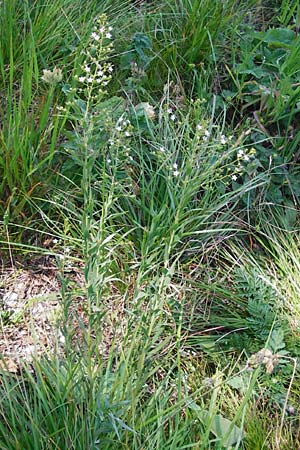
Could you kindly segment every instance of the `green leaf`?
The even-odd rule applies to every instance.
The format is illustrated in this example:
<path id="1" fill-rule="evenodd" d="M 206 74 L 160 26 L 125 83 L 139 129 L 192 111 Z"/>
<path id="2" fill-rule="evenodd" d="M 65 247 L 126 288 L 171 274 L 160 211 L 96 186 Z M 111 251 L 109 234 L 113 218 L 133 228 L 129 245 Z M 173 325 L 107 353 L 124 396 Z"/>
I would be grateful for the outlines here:
<path id="1" fill-rule="evenodd" d="M 279 329 L 273 329 L 269 341 L 268 346 L 272 351 L 273 353 L 277 353 L 281 351 L 285 348 L 284 337 L 284 332 L 282 328 L 277 328 Z"/>
<path id="2" fill-rule="evenodd" d="M 265 42 L 274 46 L 279 47 L 284 47 L 289 46 L 294 44 L 295 38 L 296 36 L 294 31 L 290 29 L 286 28 L 275 28 L 277 29 L 272 29 L 267 31 L 262 38 L 263 42 Z"/>
<path id="3" fill-rule="evenodd" d="M 215 415 L 211 421 L 211 427 L 210 431 L 218 438 L 222 440 L 222 444 L 225 448 L 229 448 L 242 440 L 244 436 L 244 433 L 242 429 L 238 427 L 234 424 L 228 419 L 227 419 L 221 415 Z M 202 420 L 203 422 L 207 422 L 207 420 L 210 420 L 209 413 L 206 409 L 201 412 Z M 225 440 L 223 440 L 225 436 L 229 433 Z"/>
<path id="4" fill-rule="evenodd" d="M 237 426 L 233 424 L 231 420 L 227 419 L 221 415 L 216 415 L 211 418 L 209 411 L 205 410 L 201 410 L 199 406 L 194 402 L 188 404 L 189 408 L 196 412 L 200 420 L 205 426 L 208 422 L 210 425 L 210 430 L 216 437 L 222 441 L 222 447 L 229 448 L 239 442 L 244 438 L 245 434 L 242 429 Z"/>

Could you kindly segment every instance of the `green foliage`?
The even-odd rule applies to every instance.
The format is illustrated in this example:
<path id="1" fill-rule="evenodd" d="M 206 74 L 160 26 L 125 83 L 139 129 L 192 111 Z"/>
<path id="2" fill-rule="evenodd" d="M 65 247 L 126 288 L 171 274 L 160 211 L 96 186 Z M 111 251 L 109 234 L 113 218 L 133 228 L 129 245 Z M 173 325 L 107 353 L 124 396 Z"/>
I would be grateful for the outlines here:
<path id="1" fill-rule="evenodd" d="M 297 181 L 299 174 L 298 154 L 297 149 L 300 134 L 297 116 L 299 110 L 300 92 L 298 84 L 300 69 L 298 54 L 300 42 L 297 30 L 287 27 L 268 28 L 262 31 L 257 31 L 253 26 L 245 25 L 242 30 L 238 32 L 239 39 L 232 56 L 231 67 L 225 62 L 227 72 L 229 79 L 224 80 L 224 89 L 222 95 L 224 100 L 223 107 L 231 109 L 233 120 L 238 120 L 246 114 L 248 128 L 246 144 L 254 147 L 256 154 L 252 162 L 244 173 L 236 180 L 238 185 L 258 173 L 265 173 L 268 181 L 265 187 L 262 191 L 254 193 L 251 198 L 245 199 L 248 205 L 254 206 L 255 202 L 265 201 L 285 205 L 291 214 L 287 215 L 287 225 L 293 225 L 298 214 L 291 211 L 299 206 L 299 185 Z"/>
<path id="2" fill-rule="evenodd" d="M 132 39 L 132 42 L 129 46 L 125 53 L 120 60 L 120 64 L 122 69 L 131 69 L 136 65 L 136 69 L 145 70 L 149 64 L 151 60 L 151 54 L 152 48 L 151 41 L 148 36 L 142 33 L 135 33 Z"/>
<path id="3" fill-rule="evenodd" d="M 243 109 L 249 108 L 257 110 L 262 125 L 268 128 L 273 124 L 278 124 L 282 130 L 286 130 L 291 126 L 293 127 L 298 110 L 299 96 L 300 91 L 297 82 L 299 78 L 300 66 L 296 56 L 299 51 L 300 41 L 296 33 L 288 28 L 277 28 L 259 32 L 248 30 L 244 31 L 239 51 L 239 59 L 233 66 L 235 84 L 238 88 L 236 95 Z"/>
<path id="4" fill-rule="evenodd" d="M 185 0 L 137 2 L 108 0 L 37 0 L 33 2 L 16 0 L 0 2 L 0 167 L 1 252 L 12 268 L 20 263 L 14 258 L 17 250 L 27 252 L 31 261 L 34 253 L 43 254 L 60 280 L 63 317 L 58 325 L 63 339 L 44 358 L 36 357 L 30 366 L 20 363 L 20 372 L 11 374 L 6 352 L 0 365 L 0 449 L 92 449 L 173 450 L 190 448 L 204 450 L 297 447 L 297 432 L 292 422 L 299 399 L 297 357 L 300 353 L 299 324 L 299 253 L 298 224 L 299 182 L 298 151 L 300 132 L 297 117 L 299 106 L 299 6 L 290 0 L 279 2 Z M 6 313 L 0 301 L 1 346 L 7 343 L 8 327 L 23 318 Z M 5 290 L 5 269 L 0 281 Z M 74 290 L 73 276 L 80 281 Z"/>
<path id="5" fill-rule="evenodd" d="M 222 442 L 222 448 L 232 448 L 235 444 L 239 444 L 242 440 L 244 436 L 243 431 L 228 419 L 227 419 L 221 415 L 216 415 L 210 419 L 210 413 L 206 410 L 202 410 L 194 403 L 190 403 L 188 407 L 198 412 L 199 418 L 201 422 L 205 423 L 209 423 L 210 427 L 210 431 L 215 435 L 218 440 Z M 224 439 L 225 435 L 227 437 Z"/>

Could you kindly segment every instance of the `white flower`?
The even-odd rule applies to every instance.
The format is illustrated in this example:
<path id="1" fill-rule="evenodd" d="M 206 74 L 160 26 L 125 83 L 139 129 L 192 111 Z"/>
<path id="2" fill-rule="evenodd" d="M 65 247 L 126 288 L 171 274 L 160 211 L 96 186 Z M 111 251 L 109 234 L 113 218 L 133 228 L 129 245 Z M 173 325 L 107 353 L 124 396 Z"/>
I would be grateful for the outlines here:
<path id="1" fill-rule="evenodd" d="M 87 78 L 87 82 L 90 83 L 94 82 L 93 81 L 93 79 L 94 78 L 91 77 Z"/>
<path id="2" fill-rule="evenodd" d="M 84 76 L 80 76 L 78 79 L 79 82 L 84 83 L 86 78 Z"/>
<path id="3" fill-rule="evenodd" d="M 234 174 L 233 176 L 232 174 L 232 180 L 235 181 L 236 181 L 238 177 L 236 177 L 238 176 Z"/>
<path id="4" fill-rule="evenodd" d="M 90 73 L 91 71 L 90 67 L 87 65 L 84 67 L 84 71 L 87 73 Z"/>
<path id="5" fill-rule="evenodd" d="M 171 120 L 174 121 L 176 120 L 176 117 L 173 113 L 170 117 Z"/>
<path id="6" fill-rule="evenodd" d="M 103 27 L 100 27 L 99 31 L 101 32 L 99 33 L 104 33 L 105 31 L 105 27 L 101 26 Z"/>
<path id="7" fill-rule="evenodd" d="M 206 137 L 209 137 L 210 136 L 210 132 L 207 130 L 206 129 L 204 133 Z"/>
<path id="8" fill-rule="evenodd" d="M 112 38 L 112 34 L 109 32 L 107 33 L 105 34 L 107 35 L 105 35 L 107 39 L 111 39 Z"/>
<path id="9" fill-rule="evenodd" d="M 198 124 L 196 128 L 197 128 L 198 131 L 202 130 L 202 125 L 200 124 Z"/>
<path id="10" fill-rule="evenodd" d="M 130 137 L 130 133 L 127 131 L 125 131 L 125 135 L 126 137 Z"/>
<path id="11" fill-rule="evenodd" d="M 179 174 L 179 171 L 175 170 L 173 173 L 173 174 L 176 178 Z"/>
<path id="12" fill-rule="evenodd" d="M 176 163 L 174 163 L 173 166 L 174 169 L 177 169 L 178 168 L 178 164 Z"/>
<path id="13" fill-rule="evenodd" d="M 171 114 L 173 113 L 173 110 L 170 108 L 168 108 L 167 111 L 170 115 Z"/>
<path id="14" fill-rule="evenodd" d="M 117 126 L 116 129 L 118 131 L 122 131 L 122 127 L 121 126 Z"/>
<path id="15" fill-rule="evenodd" d="M 58 239 L 54 238 L 53 241 L 54 244 L 57 244 L 58 243 Z"/>
<path id="16" fill-rule="evenodd" d="M 220 143 L 223 145 L 225 145 L 227 141 L 226 142 L 226 138 L 225 135 L 221 135 L 220 139 Z"/>
<path id="17" fill-rule="evenodd" d="M 94 32 L 91 34 L 91 38 L 95 39 L 93 40 L 99 41 L 100 40 L 100 36 L 96 33 Z"/>
<path id="18" fill-rule="evenodd" d="M 108 28 L 109 31 L 112 31 L 113 29 L 112 25 L 111 27 L 110 25 Z"/>
<path id="19" fill-rule="evenodd" d="M 160 147 L 159 150 L 163 153 L 165 153 L 165 148 L 164 147 Z"/>
<path id="20" fill-rule="evenodd" d="M 250 161 L 250 157 L 247 155 L 245 155 L 244 158 L 245 161 Z"/>
<path id="21" fill-rule="evenodd" d="M 69 247 L 66 247 L 65 249 L 65 253 L 70 253 L 70 251 L 71 251 Z"/>
<path id="22" fill-rule="evenodd" d="M 102 80 L 99 78 L 97 78 L 96 81 L 99 85 L 100 84 Z"/>
<path id="23" fill-rule="evenodd" d="M 244 156 L 244 151 L 243 150 L 239 150 L 237 154 L 238 158 L 240 158 Z"/>
<path id="24" fill-rule="evenodd" d="M 103 75 L 103 71 L 101 70 L 100 69 L 97 73 L 98 76 L 102 77 Z"/>
<path id="25" fill-rule="evenodd" d="M 114 66 L 110 65 L 107 70 L 108 70 L 108 72 L 112 73 L 113 71 L 113 67 Z"/>

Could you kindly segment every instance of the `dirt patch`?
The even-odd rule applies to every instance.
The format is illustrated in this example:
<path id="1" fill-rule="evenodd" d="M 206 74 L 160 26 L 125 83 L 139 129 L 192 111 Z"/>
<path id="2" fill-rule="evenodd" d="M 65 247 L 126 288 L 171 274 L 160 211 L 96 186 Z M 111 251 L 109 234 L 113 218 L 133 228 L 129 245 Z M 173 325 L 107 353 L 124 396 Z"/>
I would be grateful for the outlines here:
<path id="1" fill-rule="evenodd" d="M 124 296 L 113 284 L 107 287 L 107 291 L 101 305 L 100 318 L 94 330 L 90 330 L 87 309 L 87 303 L 85 292 L 84 268 L 77 263 L 73 268 L 70 263 L 64 276 L 68 284 L 68 296 L 66 308 L 66 299 L 62 299 L 61 290 L 61 273 L 54 257 L 44 257 L 29 263 L 21 263 L 12 267 L 5 267 L 0 270 L 0 367 L 11 372 L 18 372 L 23 363 L 30 363 L 33 358 L 58 352 L 63 355 L 65 351 L 65 337 L 61 330 L 63 322 L 67 329 L 67 333 L 71 340 L 72 349 L 77 352 L 81 352 L 85 341 L 87 332 L 97 345 L 99 354 L 104 358 L 108 355 L 112 342 L 117 349 L 127 329 L 125 301 Z"/>
<path id="2" fill-rule="evenodd" d="M 64 343 L 64 338 L 58 326 L 61 320 L 63 308 L 59 275 L 59 270 L 54 259 L 49 257 L 40 259 L 32 263 L 2 268 L 0 275 L 0 354 L 1 358 L 0 365 L 12 371 L 17 371 L 21 362 L 30 362 L 33 357 L 52 352 Z M 83 281 L 82 272 L 73 270 L 68 274 L 76 284 L 81 285 Z"/>

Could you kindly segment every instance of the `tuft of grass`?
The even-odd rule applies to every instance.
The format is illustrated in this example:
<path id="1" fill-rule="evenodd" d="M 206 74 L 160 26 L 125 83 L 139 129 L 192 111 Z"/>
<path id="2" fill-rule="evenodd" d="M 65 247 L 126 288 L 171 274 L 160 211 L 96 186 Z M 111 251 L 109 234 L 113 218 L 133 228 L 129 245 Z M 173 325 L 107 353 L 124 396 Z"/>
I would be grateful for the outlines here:
<path id="1" fill-rule="evenodd" d="M 7 449 L 188 449 L 211 449 L 296 448 L 298 444 L 299 400 L 298 378 L 299 332 L 299 264 L 297 162 L 298 132 L 293 142 L 280 134 L 279 112 L 285 114 L 277 101 L 269 137 L 265 126 L 275 109 L 262 103 L 258 115 L 250 116 L 260 94 L 247 92 L 251 98 L 244 98 L 243 89 L 248 86 L 246 78 L 234 72 L 238 63 L 236 36 L 248 39 L 255 28 L 265 37 L 270 23 L 294 29 L 299 10 L 287 0 L 276 5 L 277 19 L 268 18 L 275 5 L 254 2 L 179 0 L 175 2 L 85 1 L 22 1 L 0 2 L 0 90 L 6 100 L 0 100 L 0 183 L 2 222 L 1 251 L 13 268 L 15 253 L 44 255 L 60 268 L 62 316 L 57 326 L 65 339 L 41 358 L 35 357 L 30 365 L 21 363 L 19 373 L 12 374 L 2 361 L 0 379 L 0 448 Z M 83 283 L 75 288 L 69 272 L 81 266 Z M 296 72 L 295 49 L 287 49 L 288 66 Z M 243 51 L 244 62 L 254 58 L 257 48 Z M 226 54 L 234 67 L 222 65 Z M 289 115 L 288 126 L 294 123 Z"/>

